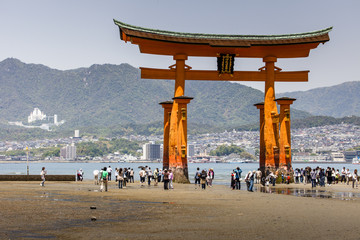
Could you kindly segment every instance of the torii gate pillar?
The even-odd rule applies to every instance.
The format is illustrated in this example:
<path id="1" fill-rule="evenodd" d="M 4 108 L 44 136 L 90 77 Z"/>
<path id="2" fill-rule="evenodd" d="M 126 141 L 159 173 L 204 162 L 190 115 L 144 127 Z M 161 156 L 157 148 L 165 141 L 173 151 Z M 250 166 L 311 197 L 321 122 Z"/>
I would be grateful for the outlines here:
<path id="1" fill-rule="evenodd" d="M 170 123 L 170 119 L 173 103 L 173 101 L 168 101 L 159 103 L 163 107 L 164 111 L 164 124 L 163 143 L 163 169 L 169 169 L 169 141 Z"/>
<path id="2" fill-rule="evenodd" d="M 286 166 L 289 170 L 291 166 L 291 135 L 290 114 L 290 105 L 297 99 L 291 98 L 287 98 L 286 97 L 282 98 L 276 99 L 276 101 L 280 106 L 280 132 L 279 153 L 279 167 L 284 167 Z"/>
<path id="3" fill-rule="evenodd" d="M 264 104 L 263 102 L 261 103 L 254 104 L 260 111 L 260 115 L 259 113 L 260 119 L 259 118 L 260 125 L 260 139 L 259 164 L 261 170 L 264 171 L 265 169 L 265 151 L 264 132 Z"/>
<path id="4" fill-rule="evenodd" d="M 278 123 L 278 113 L 276 104 L 275 99 L 275 91 L 274 87 L 275 77 L 275 63 L 278 58 L 271 56 L 264 58 L 266 75 L 265 87 L 264 108 L 264 133 L 265 155 L 265 167 L 278 167 L 278 152 L 279 148 Z"/>
<path id="5" fill-rule="evenodd" d="M 185 60 L 187 60 L 187 56 L 183 54 L 179 54 L 174 56 L 174 60 L 176 60 L 175 68 L 175 88 L 172 108 L 170 120 L 169 141 L 169 168 L 173 171 L 174 175 L 174 182 L 181 183 L 190 183 L 188 176 L 187 149 L 187 105 L 193 98 L 184 96 L 185 88 L 185 71 L 187 66 L 185 64 Z"/>

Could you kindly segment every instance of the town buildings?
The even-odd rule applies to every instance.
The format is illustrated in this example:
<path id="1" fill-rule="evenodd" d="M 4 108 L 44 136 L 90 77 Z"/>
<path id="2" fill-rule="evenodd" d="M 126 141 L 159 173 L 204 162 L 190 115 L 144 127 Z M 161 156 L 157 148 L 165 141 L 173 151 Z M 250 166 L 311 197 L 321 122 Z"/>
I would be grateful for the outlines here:
<path id="1" fill-rule="evenodd" d="M 355 125 L 347 124 L 333 125 L 300 129 L 292 129 L 292 162 L 298 161 L 307 162 L 315 161 L 319 162 L 328 161 L 336 161 L 340 162 L 344 161 L 351 162 L 353 158 L 360 158 L 360 151 L 354 147 L 360 146 L 360 127 Z M 218 146 L 225 145 L 236 145 L 257 156 L 259 152 L 259 131 L 237 131 L 233 130 L 220 133 L 211 133 L 188 136 L 188 159 L 195 158 L 204 158 L 209 157 L 210 150 L 215 150 Z M 31 141 L 0 141 L 0 152 L 12 150 L 24 150 L 27 146 L 31 149 L 36 148 L 60 146 L 64 146 L 62 152 L 63 159 L 74 159 L 77 157 L 70 154 L 71 150 L 66 152 L 66 147 L 70 148 L 72 143 L 91 141 L 97 141 L 94 139 L 85 137 L 79 138 L 74 137 L 58 139 L 47 139 Z M 118 136 L 132 141 L 147 142 L 143 148 L 139 147 L 139 151 L 142 152 L 142 160 L 157 161 L 161 161 L 162 157 L 162 151 L 161 144 L 154 144 L 163 142 L 163 135 L 153 136 L 131 135 L 127 136 Z M 135 162 L 134 156 L 118 156 L 114 154 L 113 159 L 130 159 Z M 236 157 L 221 158 L 222 161 L 233 161 Z M 105 156 L 101 158 L 105 161 L 113 158 Z M 84 159 L 91 160 L 96 158 L 83 156 Z M 238 160 L 244 161 L 247 159 L 239 159 Z M 99 160 L 100 156 L 95 159 Z M 73 154 L 76 151 L 72 150 Z M 6 159 L 11 161 L 11 158 Z"/>
<path id="2" fill-rule="evenodd" d="M 154 160 L 158 160 L 162 159 L 162 157 L 160 149 L 160 144 L 157 144 L 153 141 L 150 142 L 143 145 L 143 154 L 142 159 L 144 160 L 148 160 L 152 161 Z"/>
<path id="3" fill-rule="evenodd" d="M 76 151 L 76 147 L 74 143 L 70 144 L 72 145 L 68 145 L 60 149 L 60 158 L 64 159 L 65 160 L 75 160 L 77 156 Z"/>

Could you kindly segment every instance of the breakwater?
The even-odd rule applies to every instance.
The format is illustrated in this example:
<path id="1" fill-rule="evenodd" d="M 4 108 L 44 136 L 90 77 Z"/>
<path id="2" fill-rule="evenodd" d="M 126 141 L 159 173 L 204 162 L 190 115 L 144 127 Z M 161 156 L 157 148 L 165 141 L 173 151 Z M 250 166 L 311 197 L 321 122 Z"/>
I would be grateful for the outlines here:
<path id="1" fill-rule="evenodd" d="M 39 175 L 0 175 L 0 181 L 41 181 L 41 176 Z M 75 181 L 75 175 L 47 175 L 46 177 L 46 181 Z"/>

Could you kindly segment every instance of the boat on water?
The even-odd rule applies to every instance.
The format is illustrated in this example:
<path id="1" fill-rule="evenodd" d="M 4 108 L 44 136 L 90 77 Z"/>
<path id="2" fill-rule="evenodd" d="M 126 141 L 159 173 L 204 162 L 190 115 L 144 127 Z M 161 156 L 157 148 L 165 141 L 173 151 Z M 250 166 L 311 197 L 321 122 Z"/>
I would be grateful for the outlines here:
<path id="1" fill-rule="evenodd" d="M 359 157 L 354 157 L 352 160 L 352 164 L 360 164 L 360 160 Z"/>

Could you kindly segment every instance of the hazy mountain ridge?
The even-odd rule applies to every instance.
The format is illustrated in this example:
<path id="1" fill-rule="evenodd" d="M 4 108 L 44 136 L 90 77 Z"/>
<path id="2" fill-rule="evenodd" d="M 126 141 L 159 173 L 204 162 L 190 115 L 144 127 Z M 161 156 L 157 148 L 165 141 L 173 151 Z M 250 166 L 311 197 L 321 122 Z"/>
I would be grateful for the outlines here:
<path id="1" fill-rule="evenodd" d="M 301 91 L 279 94 L 277 96 L 289 96 L 297 99 L 294 103 L 292 107 L 301 110 L 311 113 L 313 115 L 322 115 L 336 117 L 343 117 L 355 115 L 356 116 L 360 116 L 360 81 L 353 81 L 351 82 L 346 82 L 335 86 L 318 88 L 306 91 Z"/>
<path id="2" fill-rule="evenodd" d="M 2 122 L 7 121 L 25 120 L 34 107 L 38 107 L 48 115 L 58 114 L 59 118 L 67 121 L 66 125 L 74 127 L 78 126 L 107 125 L 134 123 L 138 124 L 162 121 L 163 117 L 163 110 L 158 103 L 173 98 L 174 81 L 152 80 L 141 80 L 139 70 L 127 64 L 115 65 L 108 64 L 100 65 L 93 65 L 89 67 L 63 71 L 49 68 L 42 65 L 26 64 L 16 59 L 6 59 L 0 63 L 0 82 L 3 86 L 0 90 L 0 105 L 1 113 L 0 118 Z M 195 98 L 189 105 L 189 121 L 213 125 L 238 125 L 258 121 L 258 110 L 252 105 L 263 100 L 263 92 L 235 83 L 223 82 L 187 81 L 185 95 Z"/>
<path id="3" fill-rule="evenodd" d="M 122 133 L 139 133 L 147 134 L 160 133 L 162 128 L 163 114 L 163 108 L 157 103 L 173 99 L 174 81 L 140 79 L 140 71 L 128 64 L 115 65 L 109 64 L 99 65 L 95 64 L 89 67 L 63 71 L 50 68 L 40 64 L 26 64 L 13 58 L 0 61 L 0 128 L 9 130 L 8 137 L 14 127 L 5 127 L 7 122 L 19 120 L 26 121 L 28 116 L 34 107 L 38 107 L 48 115 L 58 114 L 60 120 L 64 119 L 68 122 L 62 126 L 62 131 L 77 128 L 87 129 L 91 133 L 105 132 L 110 136 L 115 132 Z M 195 133 L 235 128 L 253 129 L 257 128 L 259 117 L 259 111 L 253 104 L 263 101 L 264 93 L 258 90 L 236 83 L 208 81 L 186 81 L 185 95 L 195 97 L 188 106 L 189 132 Z M 327 109 L 330 116 L 332 112 L 341 112 L 348 115 L 356 115 L 358 108 L 358 101 L 357 94 L 360 89 L 360 82 L 350 82 L 332 87 L 315 89 L 303 92 L 296 92 L 277 94 L 277 97 L 285 96 L 298 98 L 292 106 L 292 119 L 311 117 L 299 122 L 301 127 L 343 122 L 358 122 L 358 119 L 335 119 L 327 117 L 316 117 L 294 108 L 308 109 L 315 115 L 324 115 Z M 294 127 L 298 124 L 294 121 Z"/>

